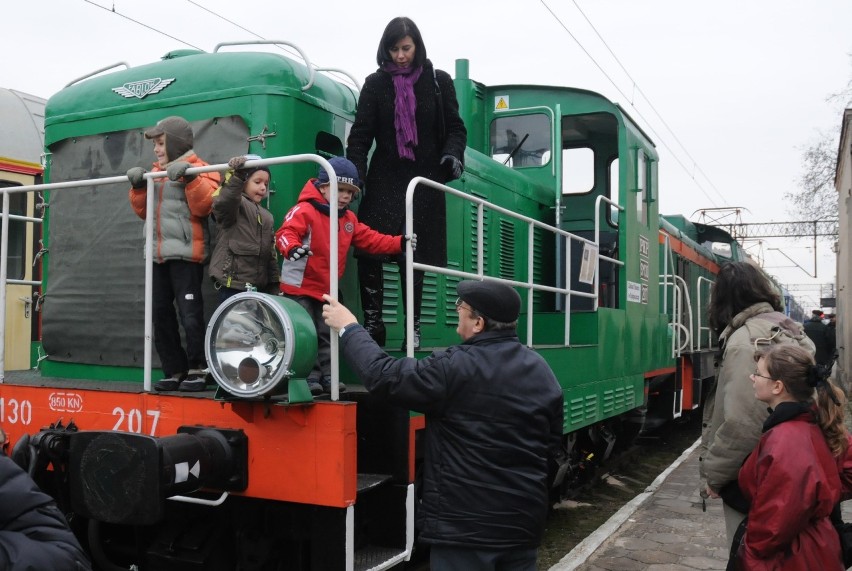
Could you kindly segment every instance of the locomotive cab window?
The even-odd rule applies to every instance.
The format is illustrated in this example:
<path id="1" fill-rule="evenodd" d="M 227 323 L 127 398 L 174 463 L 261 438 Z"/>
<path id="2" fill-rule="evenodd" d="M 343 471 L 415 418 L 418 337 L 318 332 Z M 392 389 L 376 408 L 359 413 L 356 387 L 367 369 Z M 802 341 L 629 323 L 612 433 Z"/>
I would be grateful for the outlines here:
<path id="1" fill-rule="evenodd" d="M 588 147 L 572 148 L 563 150 L 563 156 L 562 169 L 563 173 L 562 182 L 562 194 L 581 194 L 589 192 L 593 189 L 595 180 L 594 171 L 594 151 Z"/>
<path id="2" fill-rule="evenodd" d="M 536 167 L 548 164 L 551 158 L 551 122 L 548 116 L 543 114 L 526 115 L 499 117 L 492 122 L 490 128 L 490 143 L 491 155 L 494 160 L 514 168 Z"/>
<path id="3" fill-rule="evenodd" d="M 727 259 L 731 259 L 733 256 L 732 248 L 730 243 L 722 242 L 705 242 L 704 245 L 710 249 L 714 255 L 720 256 Z"/>
<path id="4" fill-rule="evenodd" d="M 9 224 L 8 241 L 8 256 L 7 277 L 10 279 L 24 279 L 25 274 L 24 261 L 26 253 L 26 223 L 21 221 L 14 220 L 10 220 Z M 27 195 L 22 193 L 14 193 L 9 195 L 10 201 L 10 214 L 23 216 L 26 215 L 26 209 Z M 0 187 L 7 187 L 20 186 L 19 184 L 6 181 L 0 181 Z"/>

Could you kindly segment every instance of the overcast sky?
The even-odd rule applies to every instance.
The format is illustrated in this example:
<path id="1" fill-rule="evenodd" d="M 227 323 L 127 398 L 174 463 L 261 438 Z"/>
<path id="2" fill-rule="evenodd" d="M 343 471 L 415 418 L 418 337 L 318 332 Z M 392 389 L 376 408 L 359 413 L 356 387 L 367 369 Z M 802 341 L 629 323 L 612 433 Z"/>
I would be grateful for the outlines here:
<path id="1" fill-rule="evenodd" d="M 419 25 L 432 62 L 454 75 L 454 59 L 469 58 L 471 77 L 486 84 L 530 83 L 574 86 L 599 92 L 623 105 L 656 142 L 660 155 L 661 212 L 688 215 L 706 207 L 744 207 L 743 222 L 800 220 L 783 202 L 784 193 L 795 189 L 801 170 L 801 150 L 823 132 L 839 132 L 844 101 L 827 102 L 829 95 L 843 91 L 852 76 L 852 0 L 784 2 L 765 0 L 719 0 L 699 3 L 688 0 L 606 0 L 486 1 L 434 0 L 422 2 L 327 0 L 322 2 L 191 0 L 28 0 L 5 4 L 6 25 L 0 39 L 3 54 L 1 86 L 48 98 L 74 79 L 123 60 L 132 66 L 152 62 L 170 50 L 193 46 L 210 52 L 218 42 L 264 38 L 295 42 L 320 66 L 344 68 L 361 79 L 374 70 L 376 48 L 384 26 L 393 16 L 408 15 Z M 766 269 L 788 284 L 815 284 L 811 290 L 799 293 L 806 310 L 818 300 L 817 284 L 834 281 L 834 258 L 825 242 L 819 245 L 820 263 L 816 281 L 769 248 L 778 247 L 812 274 L 814 252 L 809 242 L 770 241 L 764 247 Z"/>

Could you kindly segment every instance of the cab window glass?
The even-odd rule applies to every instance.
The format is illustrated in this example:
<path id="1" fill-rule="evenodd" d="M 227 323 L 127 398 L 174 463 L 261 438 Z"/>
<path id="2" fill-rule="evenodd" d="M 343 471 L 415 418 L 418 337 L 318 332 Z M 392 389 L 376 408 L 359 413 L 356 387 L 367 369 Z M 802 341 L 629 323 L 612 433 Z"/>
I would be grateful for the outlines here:
<path id="1" fill-rule="evenodd" d="M 494 160 L 515 168 L 537 167 L 547 165 L 552 157 L 551 140 L 552 142 L 550 118 L 544 114 L 499 117 L 492 121 L 490 128 L 490 143 L 491 155 Z"/>
<path id="2" fill-rule="evenodd" d="M 594 168 L 594 151 L 588 147 L 572 148 L 563 150 L 563 160 L 562 164 L 563 176 L 563 183 L 562 190 L 563 194 L 578 194 L 590 192 L 593 188 L 595 183 Z"/>
<path id="3" fill-rule="evenodd" d="M 26 253 L 26 222 L 15 220 L 9 220 L 9 227 L 8 238 L 7 279 L 24 279 L 24 260 Z M 27 195 L 23 193 L 13 193 L 9 195 L 10 201 L 10 214 L 22 216 L 26 215 L 26 207 Z M 21 186 L 18 184 L 0 180 L 0 187 Z"/>

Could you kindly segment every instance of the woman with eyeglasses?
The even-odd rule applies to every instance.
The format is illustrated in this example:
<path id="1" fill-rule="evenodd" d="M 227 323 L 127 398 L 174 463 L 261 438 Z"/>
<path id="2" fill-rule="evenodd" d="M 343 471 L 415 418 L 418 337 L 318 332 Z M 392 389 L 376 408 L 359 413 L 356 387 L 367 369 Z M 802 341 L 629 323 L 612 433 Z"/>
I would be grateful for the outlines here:
<path id="1" fill-rule="evenodd" d="M 788 343 L 800 346 L 812 354 L 815 347 L 799 325 L 784 314 L 781 297 L 768 277 L 755 265 L 749 262 L 732 262 L 721 267 L 712 288 L 708 310 L 710 325 L 719 337 L 719 349 L 716 356 L 715 380 L 707 396 L 705 405 L 699 469 L 702 480 L 701 493 L 704 498 L 722 498 L 727 537 L 730 546 L 735 532 L 749 509 L 737 485 L 738 472 L 747 455 L 753 450 L 761 435 L 761 428 L 768 414 L 765 405 L 754 399 L 748 374 L 756 372 L 753 356 L 757 347 Z"/>
<path id="2" fill-rule="evenodd" d="M 852 460 L 847 459 L 850 438 L 844 424 L 845 394 L 829 380 L 830 368 L 815 364 L 811 352 L 792 344 L 778 344 L 755 355 L 756 371 L 750 375 L 754 396 L 771 411 L 764 423 L 760 440 L 739 471 L 739 487 L 750 506 L 733 548 L 729 569 L 760 570 L 801 570 L 816 569 L 827 571 L 845 569 L 841 557 L 839 538 L 829 517 L 841 498 L 843 485 L 838 466 L 848 475 L 852 470 Z"/>

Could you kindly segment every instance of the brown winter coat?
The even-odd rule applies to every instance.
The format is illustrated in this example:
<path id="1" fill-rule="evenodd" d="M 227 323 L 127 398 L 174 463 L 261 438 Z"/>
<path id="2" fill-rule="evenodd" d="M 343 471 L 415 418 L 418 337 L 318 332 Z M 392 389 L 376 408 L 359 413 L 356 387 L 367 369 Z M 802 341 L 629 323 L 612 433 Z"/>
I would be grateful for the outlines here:
<path id="1" fill-rule="evenodd" d="M 237 174 L 230 174 L 223 186 L 214 193 L 213 204 L 213 214 L 218 228 L 217 241 L 209 266 L 210 277 L 227 288 L 244 289 L 248 282 L 262 292 L 277 293 L 279 276 L 274 243 L 275 228 L 272 213 L 248 198 L 242 192 L 245 183 Z"/>
<path id="2" fill-rule="evenodd" d="M 755 353 L 755 341 L 762 346 L 776 342 L 796 343 L 813 354 L 814 347 L 799 325 L 783 314 L 775 311 L 769 303 L 761 302 L 749 307 L 736 315 L 720 336 L 721 356 L 717 363 L 715 384 L 708 395 L 704 413 L 700 462 L 700 475 L 712 489 L 718 492 L 727 484 L 736 481 L 742 463 L 759 442 L 763 424 L 768 416 L 766 404 L 756 399 L 749 375 L 756 372 Z M 774 339 L 770 341 L 777 329 L 781 330 Z"/>

